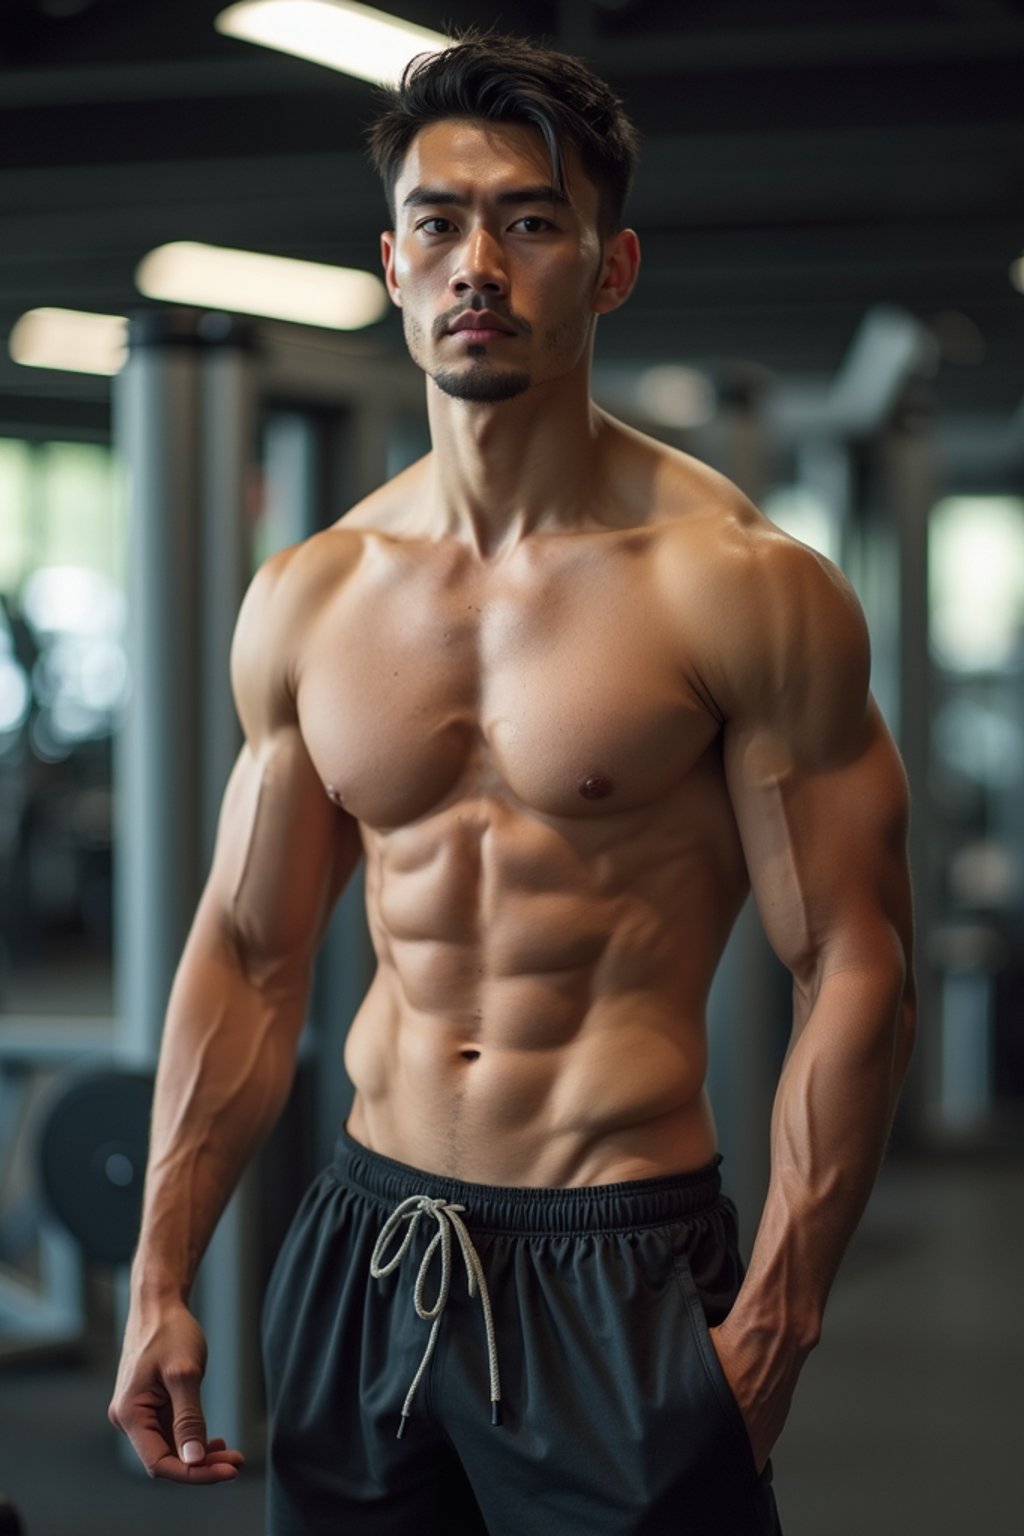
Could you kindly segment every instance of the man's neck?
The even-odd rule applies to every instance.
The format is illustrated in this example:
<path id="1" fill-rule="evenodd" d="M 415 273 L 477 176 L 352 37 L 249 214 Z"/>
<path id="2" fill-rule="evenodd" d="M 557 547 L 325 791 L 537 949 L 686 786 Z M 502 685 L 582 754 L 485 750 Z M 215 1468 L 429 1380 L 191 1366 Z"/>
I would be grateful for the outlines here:
<path id="1" fill-rule="evenodd" d="M 600 480 L 601 438 L 607 433 L 607 418 L 592 404 L 586 380 L 568 379 L 532 387 L 514 399 L 489 405 L 450 398 L 428 381 L 428 411 L 433 449 L 432 464 L 435 517 L 440 530 L 467 543 L 483 560 L 506 554 L 533 531 L 577 527 L 592 514 Z"/>

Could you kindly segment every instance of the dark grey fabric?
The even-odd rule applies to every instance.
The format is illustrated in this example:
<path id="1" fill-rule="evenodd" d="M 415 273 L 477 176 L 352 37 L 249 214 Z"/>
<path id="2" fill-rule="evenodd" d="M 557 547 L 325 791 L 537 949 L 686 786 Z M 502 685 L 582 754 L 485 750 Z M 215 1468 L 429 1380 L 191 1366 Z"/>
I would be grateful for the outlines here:
<path id="1" fill-rule="evenodd" d="M 437 1177 L 377 1156 L 343 1134 L 333 1162 L 313 1183 L 295 1217 L 270 1281 L 264 1314 L 264 1352 L 270 1416 L 268 1536 L 622 1536 L 780 1536 L 769 1467 L 757 1478 L 746 1430 L 706 1330 L 729 1311 L 742 1277 L 733 1205 L 721 1194 L 718 1161 L 692 1174 L 566 1190 L 493 1188 Z M 395 1438 L 403 1401 L 422 1357 L 430 1326 L 413 1311 L 413 1285 L 434 1222 L 423 1222 L 401 1268 L 380 1280 L 370 1278 L 370 1257 L 382 1225 L 396 1205 L 415 1194 L 465 1206 L 463 1218 L 481 1260 L 492 1302 L 502 1385 L 502 1424 L 491 1425 L 484 1326 L 479 1299 L 471 1300 L 457 1251 L 436 1351 L 419 1388 L 404 1437 Z M 425 1289 L 428 1307 L 436 1295 L 437 1267 Z"/>

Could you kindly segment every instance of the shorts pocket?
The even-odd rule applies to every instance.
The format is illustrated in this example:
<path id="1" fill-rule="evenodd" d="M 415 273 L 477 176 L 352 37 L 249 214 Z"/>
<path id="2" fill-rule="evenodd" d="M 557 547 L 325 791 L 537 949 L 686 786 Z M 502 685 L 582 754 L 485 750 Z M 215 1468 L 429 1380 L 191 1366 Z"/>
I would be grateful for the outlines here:
<path id="1" fill-rule="evenodd" d="M 684 1297 L 696 1351 L 712 1394 L 721 1415 L 727 1424 L 752 1478 L 758 1477 L 750 1438 L 740 1408 L 724 1373 L 712 1340 L 699 1293 L 689 1263 L 683 1255 L 674 1260 L 675 1273 Z"/>

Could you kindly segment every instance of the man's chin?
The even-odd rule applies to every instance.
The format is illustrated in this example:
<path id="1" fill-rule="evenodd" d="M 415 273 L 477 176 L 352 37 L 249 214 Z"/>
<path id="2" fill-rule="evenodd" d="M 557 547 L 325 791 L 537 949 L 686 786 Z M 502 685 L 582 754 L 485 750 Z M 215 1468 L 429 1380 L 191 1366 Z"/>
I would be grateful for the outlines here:
<path id="1" fill-rule="evenodd" d="M 495 403 L 512 399 L 528 390 L 532 380 L 527 372 L 474 369 L 465 370 L 442 369 L 432 375 L 433 381 L 441 391 L 451 398 L 480 403 Z"/>

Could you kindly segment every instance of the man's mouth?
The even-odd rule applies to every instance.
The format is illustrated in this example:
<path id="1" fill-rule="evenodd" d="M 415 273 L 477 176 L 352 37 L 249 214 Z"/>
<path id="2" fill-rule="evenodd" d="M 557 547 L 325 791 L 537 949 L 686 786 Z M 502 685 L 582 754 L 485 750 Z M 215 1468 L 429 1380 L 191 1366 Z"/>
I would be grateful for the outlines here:
<path id="1" fill-rule="evenodd" d="M 513 336 L 517 333 L 510 324 L 488 310 L 464 312 L 448 328 L 447 334 L 458 334 L 470 342 L 485 342 L 505 336 Z"/>

